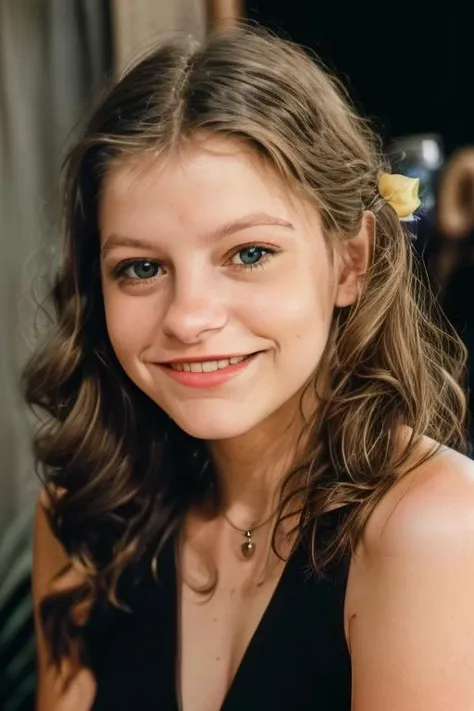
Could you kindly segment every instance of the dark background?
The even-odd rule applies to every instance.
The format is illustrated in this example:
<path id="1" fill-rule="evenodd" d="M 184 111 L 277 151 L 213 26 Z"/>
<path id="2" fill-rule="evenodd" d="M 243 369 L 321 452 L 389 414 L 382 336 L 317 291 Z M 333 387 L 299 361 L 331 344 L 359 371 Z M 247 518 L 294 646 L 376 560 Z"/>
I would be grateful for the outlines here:
<path id="1" fill-rule="evenodd" d="M 344 82 L 357 106 L 374 121 L 376 128 L 386 139 L 413 133 L 440 133 L 448 156 L 456 148 L 474 142 L 474 10 L 469 0 L 464 5 L 459 2 L 395 2 L 364 3 L 321 2 L 307 0 L 246 0 L 246 12 L 248 17 L 314 50 Z"/>

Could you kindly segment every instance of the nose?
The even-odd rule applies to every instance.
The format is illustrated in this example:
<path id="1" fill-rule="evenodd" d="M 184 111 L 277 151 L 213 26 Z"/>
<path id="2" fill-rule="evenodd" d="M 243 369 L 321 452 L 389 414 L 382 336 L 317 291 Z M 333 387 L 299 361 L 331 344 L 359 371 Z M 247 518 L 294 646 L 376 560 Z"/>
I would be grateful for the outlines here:
<path id="1" fill-rule="evenodd" d="M 166 336 L 176 339 L 185 344 L 190 345 L 200 342 L 224 327 L 227 321 L 227 313 L 223 303 L 222 296 L 213 285 L 210 277 L 204 278 L 188 275 L 188 279 L 176 278 L 173 291 L 162 324 L 163 332 Z"/>

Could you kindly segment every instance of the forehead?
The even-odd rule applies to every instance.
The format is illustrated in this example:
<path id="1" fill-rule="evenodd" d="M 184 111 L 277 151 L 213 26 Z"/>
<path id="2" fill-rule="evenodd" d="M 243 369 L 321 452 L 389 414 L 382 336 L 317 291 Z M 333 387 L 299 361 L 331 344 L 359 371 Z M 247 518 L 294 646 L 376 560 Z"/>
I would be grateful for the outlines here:
<path id="1" fill-rule="evenodd" d="M 104 179 L 100 203 L 100 219 L 101 233 L 128 230 L 134 227 L 160 229 L 180 227 L 206 232 L 229 220 L 240 219 L 244 214 L 265 212 L 280 218 L 301 223 L 314 220 L 317 215 L 314 207 L 304 200 L 269 166 L 246 146 L 228 139 L 211 137 L 206 139 L 190 143 L 171 153 L 157 157 L 142 155 L 117 162 L 110 167 Z"/>

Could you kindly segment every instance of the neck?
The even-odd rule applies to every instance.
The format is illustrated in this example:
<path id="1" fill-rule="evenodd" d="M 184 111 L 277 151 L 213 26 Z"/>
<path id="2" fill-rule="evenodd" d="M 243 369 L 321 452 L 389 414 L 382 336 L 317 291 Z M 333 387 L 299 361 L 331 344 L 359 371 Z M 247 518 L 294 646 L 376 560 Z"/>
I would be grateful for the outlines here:
<path id="1" fill-rule="evenodd" d="M 303 425 L 299 407 L 285 407 L 285 413 L 277 413 L 253 430 L 233 439 L 213 441 L 208 443 L 210 453 L 218 479 L 221 509 L 234 525 L 242 529 L 249 529 L 262 523 L 277 507 L 282 484 L 285 476 L 299 452 L 298 445 Z"/>

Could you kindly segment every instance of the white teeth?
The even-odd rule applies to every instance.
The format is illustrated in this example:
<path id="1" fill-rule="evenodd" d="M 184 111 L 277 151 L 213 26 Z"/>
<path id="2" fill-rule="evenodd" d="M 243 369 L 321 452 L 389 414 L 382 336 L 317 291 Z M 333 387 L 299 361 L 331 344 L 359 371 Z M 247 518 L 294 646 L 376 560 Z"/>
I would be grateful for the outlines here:
<path id="1" fill-rule="evenodd" d="M 233 357 L 229 359 L 222 359 L 218 361 L 210 361 L 186 363 L 176 363 L 170 364 L 171 368 L 178 371 L 192 372 L 196 373 L 211 372 L 228 367 L 230 365 L 238 364 L 249 356 L 241 356 L 239 357 Z"/>

